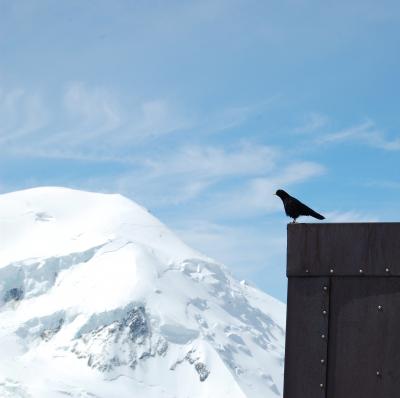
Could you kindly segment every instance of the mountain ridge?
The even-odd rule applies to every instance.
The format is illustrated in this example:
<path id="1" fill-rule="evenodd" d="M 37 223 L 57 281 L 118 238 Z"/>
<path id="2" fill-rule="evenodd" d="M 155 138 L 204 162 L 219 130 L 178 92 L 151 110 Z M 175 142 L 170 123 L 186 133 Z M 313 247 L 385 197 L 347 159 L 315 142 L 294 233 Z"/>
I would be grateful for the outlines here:
<path id="1" fill-rule="evenodd" d="M 0 225 L 1 237 L 0 256 L 0 363 L 0 391 L 4 396 L 23 397 L 94 396 L 103 398 L 141 396 L 162 398 L 177 397 L 278 397 L 282 395 L 285 305 L 247 284 L 236 281 L 226 267 L 190 248 L 144 208 L 120 195 L 92 193 L 57 187 L 42 187 L 0 195 Z M 45 374 L 46 383 L 38 381 L 34 374 Z M 20 376 L 28 368 L 29 372 Z"/>

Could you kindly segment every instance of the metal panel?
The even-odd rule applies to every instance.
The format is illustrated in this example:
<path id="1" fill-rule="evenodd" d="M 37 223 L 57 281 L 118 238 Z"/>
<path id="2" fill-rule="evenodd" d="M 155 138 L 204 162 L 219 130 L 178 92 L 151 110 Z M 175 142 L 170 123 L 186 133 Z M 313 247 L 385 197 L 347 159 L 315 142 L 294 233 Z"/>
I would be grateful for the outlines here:
<path id="1" fill-rule="evenodd" d="M 400 394 L 400 345 L 399 341 L 400 329 L 400 277 L 380 278 L 358 277 L 354 278 L 334 277 L 331 281 L 329 336 L 328 391 L 327 398 L 398 398 Z"/>
<path id="2" fill-rule="evenodd" d="M 287 276 L 358 276 L 362 275 L 379 276 L 400 276 L 400 223 L 350 223 L 346 224 L 288 224 Z"/>
<path id="3" fill-rule="evenodd" d="M 325 398 L 326 384 L 327 345 L 328 337 L 329 299 L 329 278 L 305 278 L 297 277 L 288 279 L 288 298 L 287 319 L 285 365 L 284 398 Z"/>

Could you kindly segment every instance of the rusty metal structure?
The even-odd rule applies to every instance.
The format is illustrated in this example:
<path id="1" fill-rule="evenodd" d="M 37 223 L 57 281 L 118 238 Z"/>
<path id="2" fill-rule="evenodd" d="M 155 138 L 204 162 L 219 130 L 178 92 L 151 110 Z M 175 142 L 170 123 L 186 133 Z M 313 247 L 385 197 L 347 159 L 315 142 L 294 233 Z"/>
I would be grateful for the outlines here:
<path id="1" fill-rule="evenodd" d="M 341 223 L 337 224 L 288 224 L 287 266 L 288 287 L 284 398 L 400 398 L 400 223 Z"/>

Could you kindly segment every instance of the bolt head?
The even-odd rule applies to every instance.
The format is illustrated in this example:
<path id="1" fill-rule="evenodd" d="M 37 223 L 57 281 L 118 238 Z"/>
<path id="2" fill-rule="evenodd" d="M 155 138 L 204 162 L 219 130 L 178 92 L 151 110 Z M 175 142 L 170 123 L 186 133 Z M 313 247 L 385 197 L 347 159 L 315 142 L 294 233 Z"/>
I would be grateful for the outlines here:
<path id="1" fill-rule="evenodd" d="M 361 269 L 359 269 L 359 273 L 362 274 L 363 272 L 363 270 Z"/>
<path id="2" fill-rule="evenodd" d="M 322 334 L 321 337 L 323 339 L 325 339 L 326 335 L 325 337 L 325 334 Z"/>
<path id="3" fill-rule="evenodd" d="M 328 290 L 328 287 L 327 286 L 323 286 L 323 290 L 326 291 Z"/>
<path id="4" fill-rule="evenodd" d="M 378 305 L 378 307 L 377 307 L 379 311 L 382 311 L 383 310 L 383 306 L 382 305 Z"/>
<path id="5" fill-rule="evenodd" d="M 324 389 L 324 384 L 322 382 L 320 385 L 321 390 L 323 387 Z"/>
<path id="6" fill-rule="evenodd" d="M 306 269 L 305 272 L 308 273 L 309 273 L 309 269 Z"/>
<path id="7" fill-rule="evenodd" d="M 325 362 L 325 360 L 323 358 L 320 360 L 321 364 L 324 364 Z"/>
<path id="8" fill-rule="evenodd" d="M 379 371 L 380 370 L 376 371 L 376 376 L 380 377 L 381 376 L 381 372 Z"/>
<path id="9" fill-rule="evenodd" d="M 391 269 L 387 268 L 384 270 L 388 273 L 391 271 L 389 270 Z"/>
<path id="10" fill-rule="evenodd" d="M 330 271 L 330 273 L 334 273 L 334 269 L 331 268 Z"/>
<path id="11" fill-rule="evenodd" d="M 324 309 L 322 312 L 323 315 L 326 315 L 327 313 L 326 309 L 325 311 Z"/>

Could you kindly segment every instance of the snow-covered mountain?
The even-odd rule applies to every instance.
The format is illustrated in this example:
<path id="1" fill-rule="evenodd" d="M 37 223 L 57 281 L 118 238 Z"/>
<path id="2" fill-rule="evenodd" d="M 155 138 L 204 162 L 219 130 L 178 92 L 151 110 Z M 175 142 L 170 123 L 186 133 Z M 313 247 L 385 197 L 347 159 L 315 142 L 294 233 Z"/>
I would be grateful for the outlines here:
<path id="1" fill-rule="evenodd" d="M 0 397 L 49 398 L 64 397 L 139 398 L 194 398 L 199 397 L 222 398 L 274 398 L 282 396 L 285 319 L 285 305 L 246 283 L 236 281 L 224 266 L 188 247 L 145 209 L 120 195 L 110 195 L 47 187 L 27 190 L 0 195 Z"/>

